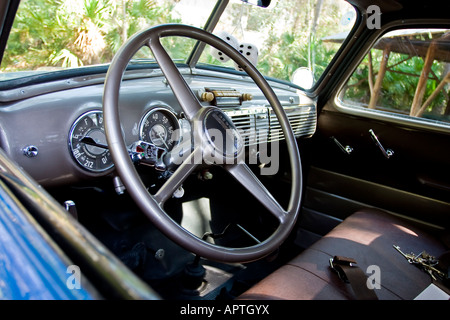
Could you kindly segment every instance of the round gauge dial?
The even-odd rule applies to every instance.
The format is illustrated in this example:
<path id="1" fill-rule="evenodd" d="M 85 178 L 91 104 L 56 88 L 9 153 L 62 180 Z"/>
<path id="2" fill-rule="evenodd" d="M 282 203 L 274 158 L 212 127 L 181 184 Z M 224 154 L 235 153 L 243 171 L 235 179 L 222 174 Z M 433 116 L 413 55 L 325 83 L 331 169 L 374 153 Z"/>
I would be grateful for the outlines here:
<path id="1" fill-rule="evenodd" d="M 180 134 L 180 128 L 178 120 L 175 114 L 168 110 L 163 108 L 155 108 L 147 112 L 141 121 L 140 130 L 140 139 L 153 144 L 159 147 L 164 148 L 169 151 L 178 143 Z"/>
<path id="2" fill-rule="evenodd" d="M 113 167 L 113 163 L 111 155 L 107 145 L 104 127 L 102 111 L 89 111 L 78 118 L 72 126 L 69 136 L 69 144 L 72 155 L 79 165 L 86 170 L 94 172 L 103 172 Z"/>

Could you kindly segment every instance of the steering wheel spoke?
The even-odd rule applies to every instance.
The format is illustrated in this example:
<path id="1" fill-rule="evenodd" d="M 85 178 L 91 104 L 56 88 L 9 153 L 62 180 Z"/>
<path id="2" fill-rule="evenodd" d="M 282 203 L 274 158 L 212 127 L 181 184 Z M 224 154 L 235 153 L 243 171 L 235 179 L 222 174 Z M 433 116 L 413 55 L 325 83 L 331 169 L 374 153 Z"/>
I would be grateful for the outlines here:
<path id="1" fill-rule="evenodd" d="M 192 120 L 202 107 L 196 96 L 190 88 L 169 55 L 160 42 L 160 35 L 154 34 L 149 39 L 147 44 L 152 52 L 155 59 L 159 65 L 166 79 L 183 110 L 187 119 Z"/>
<path id="2" fill-rule="evenodd" d="M 201 158 L 201 148 L 196 148 L 192 153 L 191 152 L 179 167 L 178 167 L 172 175 L 161 187 L 154 196 L 155 199 L 161 207 L 167 200 L 171 198 L 174 193 L 182 184 L 197 167 L 198 165 L 196 161 Z"/>
<path id="3" fill-rule="evenodd" d="M 243 186 L 259 201 L 260 201 L 269 212 L 277 218 L 280 223 L 284 223 L 287 213 L 278 202 L 267 189 L 258 178 L 245 163 L 231 165 L 226 167 L 226 170 Z"/>

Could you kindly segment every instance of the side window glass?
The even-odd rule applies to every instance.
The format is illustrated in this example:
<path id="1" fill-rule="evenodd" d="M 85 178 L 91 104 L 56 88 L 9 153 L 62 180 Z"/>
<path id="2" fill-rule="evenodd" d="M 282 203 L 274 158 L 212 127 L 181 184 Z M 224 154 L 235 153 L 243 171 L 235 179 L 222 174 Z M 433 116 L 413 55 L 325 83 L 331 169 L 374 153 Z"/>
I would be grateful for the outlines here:
<path id="1" fill-rule="evenodd" d="M 340 94 L 340 102 L 342 107 L 380 114 L 418 120 L 429 123 L 450 126 L 450 29 L 404 29 L 391 32 L 383 36 L 373 47 L 347 82 Z"/>

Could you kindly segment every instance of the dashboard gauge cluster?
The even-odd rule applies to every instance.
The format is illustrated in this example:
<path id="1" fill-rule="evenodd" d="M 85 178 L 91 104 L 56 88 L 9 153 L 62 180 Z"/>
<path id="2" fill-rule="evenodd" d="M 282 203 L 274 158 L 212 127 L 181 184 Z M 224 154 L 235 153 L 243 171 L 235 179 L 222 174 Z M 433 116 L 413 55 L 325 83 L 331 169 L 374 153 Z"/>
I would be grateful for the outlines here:
<path id="1" fill-rule="evenodd" d="M 111 155 L 107 145 L 103 119 L 103 113 L 99 110 L 95 110 L 93 111 L 89 111 L 79 116 L 72 126 L 69 135 L 69 147 L 73 157 L 82 168 L 88 171 L 97 173 L 104 172 L 112 168 L 114 166 Z"/>
<path id="2" fill-rule="evenodd" d="M 114 165 L 111 154 L 107 145 L 104 124 L 103 112 L 100 110 L 92 110 L 81 115 L 73 122 L 69 135 L 69 148 L 72 156 L 78 165 L 85 170 L 92 173 L 102 173 L 111 169 Z M 153 107 L 147 111 L 141 119 L 139 129 L 140 139 L 157 147 L 164 150 L 169 151 L 180 141 L 180 123 L 175 113 L 167 107 Z"/>
<path id="3" fill-rule="evenodd" d="M 155 107 L 146 112 L 141 121 L 140 126 L 140 139 L 146 142 L 153 144 L 158 147 L 163 148 L 169 151 L 180 141 L 180 125 L 177 117 L 173 111 L 163 107 Z"/>

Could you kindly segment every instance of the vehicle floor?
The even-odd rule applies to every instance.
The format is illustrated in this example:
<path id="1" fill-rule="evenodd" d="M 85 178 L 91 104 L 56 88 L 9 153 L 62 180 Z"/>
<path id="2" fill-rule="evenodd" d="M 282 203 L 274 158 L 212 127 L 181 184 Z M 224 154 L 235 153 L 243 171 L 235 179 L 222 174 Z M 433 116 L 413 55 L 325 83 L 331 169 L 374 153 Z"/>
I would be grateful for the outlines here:
<path id="1" fill-rule="evenodd" d="M 138 211 L 126 213 L 117 213 L 113 215 L 102 215 L 97 223 L 87 224 L 88 229 L 114 253 L 123 262 L 165 299 L 190 299 L 194 300 L 203 299 L 233 299 L 292 258 L 300 249 L 291 243 L 286 243 L 276 252 L 270 256 L 257 261 L 243 264 L 237 263 L 232 264 L 215 262 L 196 256 L 173 242 L 164 235 Z M 195 263 L 204 268 L 205 274 L 200 281 L 185 271 L 187 266 Z M 242 235 L 230 234 L 229 237 L 234 237 L 233 242 L 246 241 Z"/>
<path id="2" fill-rule="evenodd" d="M 159 231 L 139 209 L 129 195 L 125 194 L 119 196 L 107 188 L 92 187 L 71 187 L 71 198 L 77 205 L 79 221 L 126 265 L 165 299 L 206 300 L 220 299 L 225 300 L 233 299 L 298 254 L 302 250 L 289 240 L 280 247 L 278 251 L 260 260 L 243 264 L 237 263 L 233 264 L 214 262 L 195 255 L 176 244 Z M 226 227 L 225 237 L 214 240 L 216 244 L 232 247 L 248 246 L 256 243 L 238 228 L 232 228 L 238 223 L 258 238 L 270 235 L 273 227 L 272 219 L 257 203 L 250 200 L 248 193 L 239 189 L 239 185 L 227 180 L 221 180 L 220 174 L 216 174 L 217 181 L 212 185 L 196 179 L 185 182 L 185 197 L 167 202 L 166 209 L 171 218 L 187 228 L 193 225 L 198 229 L 190 231 L 200 237 L 207 232 L 220 235 Z M 192 276 L 192 272 L 186 274 L 186 266 L 190 264 L 190 271 L 197 261 L 199 266 L 194 271 L 204 270 L 205 274 L 201 277 Z M 230 189 L 236 191 L 232 198 L 227 195 Z"/>

